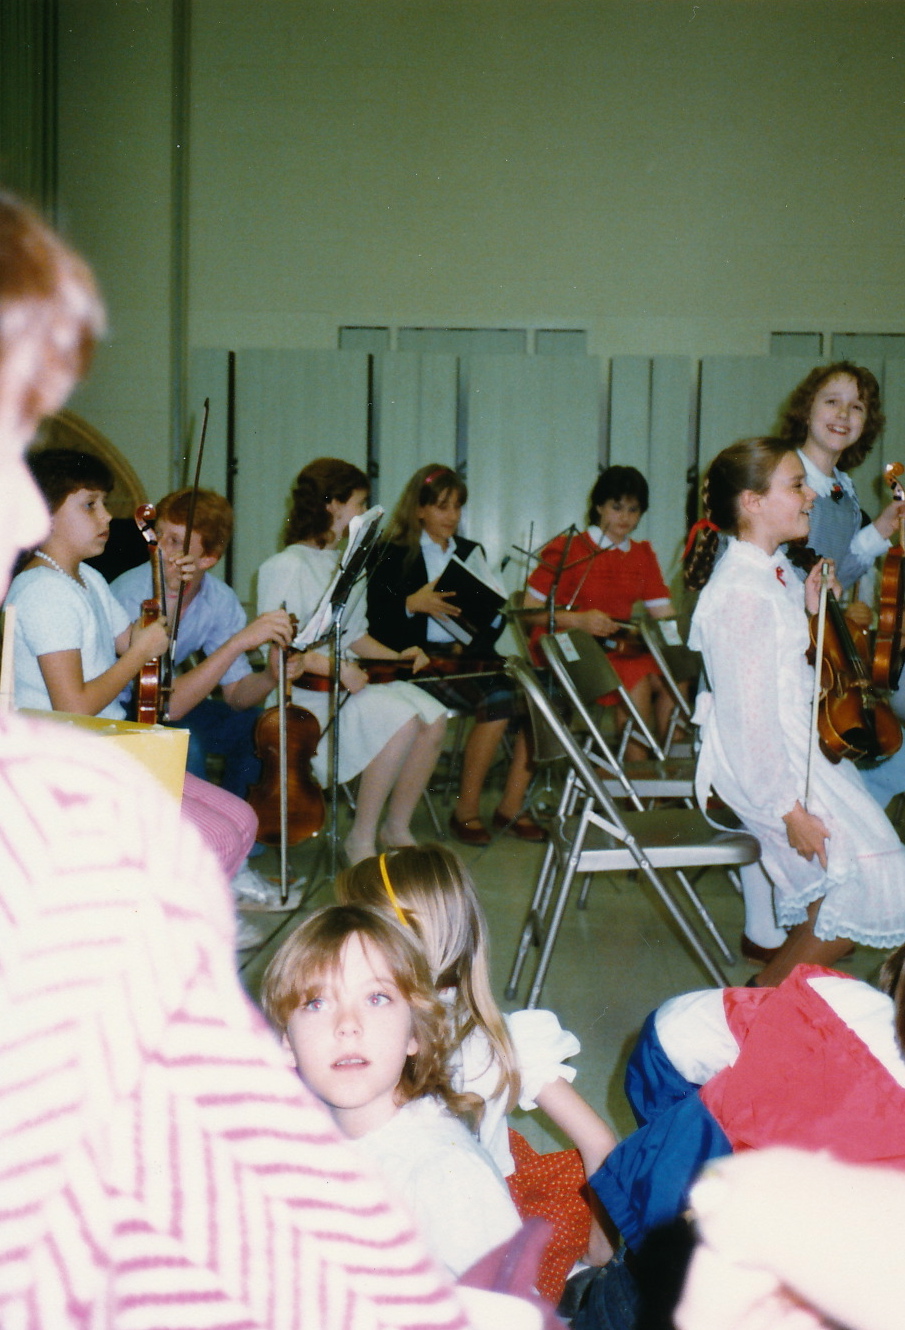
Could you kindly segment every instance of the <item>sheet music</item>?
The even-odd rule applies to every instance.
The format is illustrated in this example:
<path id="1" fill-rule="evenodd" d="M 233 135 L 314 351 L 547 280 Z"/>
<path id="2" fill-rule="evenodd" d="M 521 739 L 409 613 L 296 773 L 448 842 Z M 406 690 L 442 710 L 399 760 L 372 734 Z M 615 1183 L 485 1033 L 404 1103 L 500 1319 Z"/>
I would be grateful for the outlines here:
<path id="1" fill-rule="evenodd" d="M 376 538 L 378 527 L 385 510 L 376 504 L 363 514 L 354 516 L 349 523 L 347 545 L 335 572 L 310 620 L 300 628 L 291 644 L 292 648 L 302 651 L 309 650 L 328 635 L 335 619 L 335 596 L 341 582 L 349 576 L 349 571 L 359 560 L 359 556 L 370 548 Z"/>

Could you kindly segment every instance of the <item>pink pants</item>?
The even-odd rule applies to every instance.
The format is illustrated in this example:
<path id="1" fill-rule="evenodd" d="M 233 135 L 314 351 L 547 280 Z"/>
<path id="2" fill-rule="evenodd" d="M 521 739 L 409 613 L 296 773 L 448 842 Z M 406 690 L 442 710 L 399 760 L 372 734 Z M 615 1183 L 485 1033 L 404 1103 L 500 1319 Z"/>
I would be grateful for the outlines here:
<path id="1" fill-rule="evenodd" d="M 183 816 L 197 828 L 205 842 L 216 856 L 228 881 L 233 877 L 246 859 L 255 839 L 258 824 L 256 815 L 249 804 L 216 785 L 186 772 L 181 808 Z"/>

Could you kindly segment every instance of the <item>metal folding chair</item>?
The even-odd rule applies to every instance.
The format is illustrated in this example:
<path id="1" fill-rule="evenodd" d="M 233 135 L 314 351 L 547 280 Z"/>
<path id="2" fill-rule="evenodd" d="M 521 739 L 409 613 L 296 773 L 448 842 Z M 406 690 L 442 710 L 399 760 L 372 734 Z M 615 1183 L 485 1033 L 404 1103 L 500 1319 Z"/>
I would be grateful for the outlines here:
<path id="1" fill-rule="evenodd" d="M 582 747 L 597 770 L 603 785 L 612 798 L 630 801 L 635 811 L 653 807 L 657 800 L 677 799 L 690 809 L 695 807 L 694 787 L 695 761 L 690 758 L 663 757 L 634 761 L 618 760 L 593 714 L 595 699 L 615 691 L 623 692 L 620 682 L 604 650 L 594 638 L 579 629 L 543 636 L 541 645 L 555 678 L 587 734 Z M 689 900 L 728 964 L 735 958 L 686 874 L 677 868 L 676 875 Z M 586 874 L 579 895 L 578 908 L 584 908 L 592 875 Z M 739 892 L 741 888 L 736 875 L 732 883 Z"/>
<path id="2" fill-rule="evenodd" d="M 675 897 L 675 891 L 661 874 L 666 870 L 683 873 L 686 869 L 737 866 L 758 860 L 760 850 L 756 838 L 742 831 L 715 829 L 698 810 L 686 807 L 622 812 L 595 769 L 594 761 L 570 730 L 540 686 L 531 668 L 514 657 L 506 665 L 523 690 L 535 728 L 536 744 L 549 758 L 555 748 L 568 768 L 560 803 L 550 828 L 550 839 L 523 925 L 506 990 L 507 999 L 515 997 L 529 949 L 536 944 L 540 954 L 526 1005 L 537 1006 L 575 875 L 638 870 L 654 890 L 712 982 L 725 987 L 729 979 L 712 957 Z"/>
<path id="3" fill-rule="evenodd" d="M 643 618 L 638 621 L 638 627 L 647 648 L 656 661 L 665 685 L 674 701 L 662 747 L 667 753 L 678 755 L 685 751 L 685 745 L 676 745 L 676 733 L 680 728 L 690 735 L 692 710 L 680 687 L 681 683 L 692 683 L 698 679 L 701 669 L 701 656 L 682 643 L 674 618 L 662 619 Z M 668 641 L 665 635 L 671 624 L 676 641 Z"/>

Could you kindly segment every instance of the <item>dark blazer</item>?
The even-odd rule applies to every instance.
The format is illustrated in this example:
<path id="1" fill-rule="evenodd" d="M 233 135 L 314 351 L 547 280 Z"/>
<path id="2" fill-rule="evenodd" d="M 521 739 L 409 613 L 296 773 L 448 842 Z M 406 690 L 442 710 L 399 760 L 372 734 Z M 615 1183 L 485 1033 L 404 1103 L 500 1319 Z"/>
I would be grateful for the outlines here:
<path id="1" fill-rule="evenodd" d="M 378 562 L 369 576 L 367 600 L 369 631 L 380 642 L 397 651 L 416 645 L 429 650 L 427 635 L 429 616 L 419 613 L 408 617 L 405 608 L 405 598 L 427 584 L 428 578 L 425 562 L 420 549 L 409 566 L 404 569 L 406 550 L 403 546 L 384 543 L 379 547 Z M 494 655 L 494 645 L 502 630 L 501 625 L 478 637 L 465 650 L 465 654 L 477 658 Z M 477 546 L 475 542 L 456 535 L 456 555 L 464 561 Z"/>

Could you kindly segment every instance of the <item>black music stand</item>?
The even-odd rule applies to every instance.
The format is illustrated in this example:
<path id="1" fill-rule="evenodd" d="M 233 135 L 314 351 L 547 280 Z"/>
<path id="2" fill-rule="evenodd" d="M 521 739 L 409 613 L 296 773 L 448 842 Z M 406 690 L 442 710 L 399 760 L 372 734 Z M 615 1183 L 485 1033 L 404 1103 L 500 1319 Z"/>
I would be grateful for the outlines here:
<path id="1" fill-rule="evenodd" d="M 331 644 L 331 713 L 328 725 L 330 742 L 329 757 L 331 800 L 330 828 L 328 834 L 330 876 L 335 877 L 337 866 L 340 731 L 342 642 L 343 622 L 350 594 L 366 564 L 377 538 L 384 509 L 375 505 L 363 515 L 354 517 L 350 523 L 348 544 L 337 571 L 323 595 L 310 621 L 296 636 L 292 644 L 295 649 L 305 651 L 329 639 Z"/>

